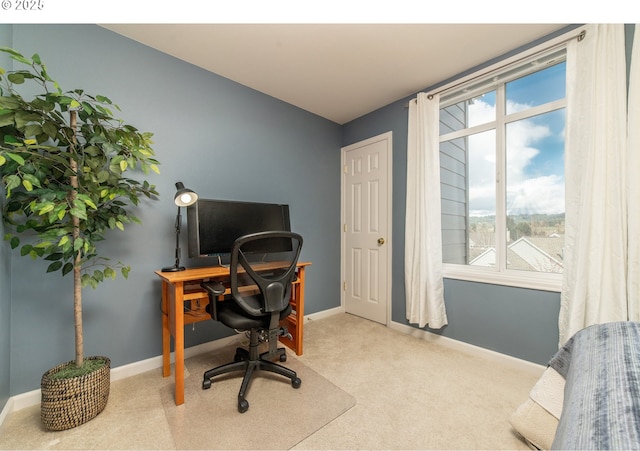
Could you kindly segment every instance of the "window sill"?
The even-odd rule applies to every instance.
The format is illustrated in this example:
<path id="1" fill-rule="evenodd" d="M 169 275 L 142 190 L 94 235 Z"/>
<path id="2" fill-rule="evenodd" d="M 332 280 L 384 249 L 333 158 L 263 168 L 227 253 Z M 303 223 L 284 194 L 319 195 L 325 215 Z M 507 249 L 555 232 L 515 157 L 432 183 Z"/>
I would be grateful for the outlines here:
<path id="1" fill-rule="evenodd" d="M 525 271 L 510 271 L 498 272 L 490 268 L 473 267 L 451 264 L 443 264 L 444 278 L 477 282 L 499 285 L 516 287 L 555 292 L 560 292 L 562 287 L 562 274 L 542 273 L 532 273 Z"/>

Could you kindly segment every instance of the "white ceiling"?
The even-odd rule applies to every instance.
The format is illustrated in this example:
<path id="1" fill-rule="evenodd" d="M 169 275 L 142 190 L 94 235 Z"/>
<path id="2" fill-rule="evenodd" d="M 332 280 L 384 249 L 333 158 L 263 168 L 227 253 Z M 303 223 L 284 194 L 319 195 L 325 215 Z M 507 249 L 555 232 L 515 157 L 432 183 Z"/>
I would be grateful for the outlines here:
<path id="1" fill-rule="evenodd" d="M 568 24 L 110 24 L 103 27 L 168 54 L 340 124 L 347 122 L 428 87 L 562 28 Z"/>

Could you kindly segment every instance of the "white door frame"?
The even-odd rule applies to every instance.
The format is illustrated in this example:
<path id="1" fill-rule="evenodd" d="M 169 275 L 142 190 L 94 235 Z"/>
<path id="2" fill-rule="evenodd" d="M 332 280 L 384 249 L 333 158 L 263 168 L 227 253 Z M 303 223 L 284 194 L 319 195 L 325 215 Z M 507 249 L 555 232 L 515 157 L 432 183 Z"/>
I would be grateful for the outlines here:
<path id="1" fill-rule="evenodd" d="M 392 224 L 393 211 L 392 192 L 393 181 L 392 174 L 392 155 L 393 147 L 392 132 L 390 131 L 375 136 L 341 148 L 341 221 L 340 225 L 341 229 L 341 278 L 340 282 L 341 304 L 342 311 L 346 312 L 344 284 L 346 280 L 346 261 L 345 254 L 346 250 L 344 225 L 346 224 L 345 197 L 345 179 L 346 153 L 355 147 L 361 147 L 378 141 L 387 140 L 387 162 L 386 160 L 388 185 L 387 188 L 387 221 L 386 226 L 388 231 L 385 244 L 389 247 L 388 250 L 386 265 L 386 271 L 388 275 L 387 292 L 387 305 L 386 326 L 388 327 L 391 323 L 392 301 L 392 262 L 393 256 L 392 247 L 393 241 L 392 237 L 393 233 Z"/>

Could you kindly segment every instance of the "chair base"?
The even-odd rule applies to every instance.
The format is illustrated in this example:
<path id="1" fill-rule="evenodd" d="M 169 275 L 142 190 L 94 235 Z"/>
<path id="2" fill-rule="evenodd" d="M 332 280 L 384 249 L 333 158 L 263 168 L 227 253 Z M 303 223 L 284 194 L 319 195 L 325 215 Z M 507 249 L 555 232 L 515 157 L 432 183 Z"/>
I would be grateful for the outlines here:
<path id="1" fill-rule="evenodd" d="M 249 351 L 242 348 L 237 348 L 234 358 L 234 362 L 228 363 L 209 370 L 204 373 L 202 386 L 203 390 L 211 388 L 212 378 L 224 374 L 239 371 L 243 371 L 244 375 L 238 395 L 238 412 L 243 413 L 249 409 L 249 404 L 245 397 L 251 381 L 257 370 L 265 371 L 282 375 L 290 379 L 293 388 L 299 388 L 301 385 L 301 381 L 297 376 L 297 372 L 269 360 L 277 357 L 282 362 L 286 361 L 286 352 L 284 348 L 278 348 L 258 355 L 259 338 L 256 330 L 252 330 L 250 337 L 250 346 Z"/>

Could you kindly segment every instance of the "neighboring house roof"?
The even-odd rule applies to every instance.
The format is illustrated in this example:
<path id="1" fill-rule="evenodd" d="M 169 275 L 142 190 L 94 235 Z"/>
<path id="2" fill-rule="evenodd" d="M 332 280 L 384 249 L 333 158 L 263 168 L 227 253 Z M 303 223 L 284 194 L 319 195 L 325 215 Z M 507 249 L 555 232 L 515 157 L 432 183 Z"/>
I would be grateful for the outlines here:
<path id="1" fill-rule="evenodd" d="M 562 256 L 563 237 L 557 236 L 552 237 L 522 237 L 509 245 L 507 251 L 507 264 L 509 269 L 514 269 L 556 273 L 562 272 L 563 267 Z M 475 249 L 476 252 L 480 251 L 480 253 L 470 261 L 470 265 L 483 266 L 495 266 L 495 247 L 488 247 L 490 248 Z M 469 251 L 473 253 L 473 248 Z"/>

